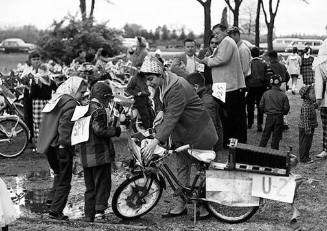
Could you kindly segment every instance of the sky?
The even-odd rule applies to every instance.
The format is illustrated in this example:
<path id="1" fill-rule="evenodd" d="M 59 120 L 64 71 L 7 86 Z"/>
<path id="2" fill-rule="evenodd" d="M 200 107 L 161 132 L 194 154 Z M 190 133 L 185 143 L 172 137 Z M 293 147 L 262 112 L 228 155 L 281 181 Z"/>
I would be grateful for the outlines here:
<path id="1" fill-rule="evenodd" d="M 155 29 L 157 26 L 166 24 L 171 29 L 184 27 L 193 31 L 197 34 L 203 33 L 204 24 L 203 7 L 195 0 L 110 0 L 111 4 L 106 0 L 96 0 L 95 11 L 95 19 L 99 22 L 108 22 L 108 26 L 120 29 L 127 23 L 134 23 L 142 25 L 146 30 Z M 44 29 L 48 28 L 54 20 L 59 20 L 68 14 L 79 16 L 79 0 L 0 0 L 0 9 L 2 9 L 0 16 L 0 27 L 12 26 L 33 25 L 40 29 Z M 302 0 L 281 0 L 275 23 L 275 33 L 278 35 L 287 35 L 296 33 L 307 34 L 327 35 L 325 28 L 327 24 L 327 0 L 307 0 L 308 5 Z M 226 3 L 222 0 L 212 0 L 211 12 L 212 22 L 212 26 L 220 21 L 222 11 Z M 255 13 L 256 1 L 252 0 L 243 0 L 242 6 L 251 6 Z M 230 13 L 229 18 L 232 25 L 232 16 Z M 241 17 L 248 18 L 247 14 Z M 268 0 L 263 0 L 267 4 Z"/>

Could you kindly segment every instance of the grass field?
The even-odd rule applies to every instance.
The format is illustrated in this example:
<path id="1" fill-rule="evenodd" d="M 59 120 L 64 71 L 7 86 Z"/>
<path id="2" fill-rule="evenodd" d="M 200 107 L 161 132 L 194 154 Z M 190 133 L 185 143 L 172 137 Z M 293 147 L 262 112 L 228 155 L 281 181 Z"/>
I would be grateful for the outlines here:
<path id="1" fill-rule="evenodd" d="M 3 53 L 0 53 L 0 72 L 5 73 L 7 73 L 12 69 L 16 68 L 18 63 L 22 63 L 26 62 L 28 58 L 28 54 L 24 53 L 11 53 L 7 54 Z"/>

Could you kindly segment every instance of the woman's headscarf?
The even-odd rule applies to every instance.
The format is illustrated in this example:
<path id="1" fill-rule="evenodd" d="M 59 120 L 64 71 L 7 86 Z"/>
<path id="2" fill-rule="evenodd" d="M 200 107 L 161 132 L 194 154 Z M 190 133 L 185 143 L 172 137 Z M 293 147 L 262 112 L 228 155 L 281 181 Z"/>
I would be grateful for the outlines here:
<path id="1" fill-rule="evenodd" d="M 70 95 L 74 97 L 79 89 L 81 84 L 84 79 L 80 77 L 74 76 L 68 79 L 63 83 L 61 84 L 53 95 L 51 101 L 55 100 L 59 98 L 63 95 Z"/>
<path id="2" fill-rule="evenodd" d="M 318 55 L 314 60 L 313 65 L 312 63 L 312 68 L 314 69 L 319 65 L 327 61 L 327 39 L 325 39 L 319 50 Z"/>
<path id="3" fill-rule="evenodd" d="M 75 96 L 79 89 L 84 79 L 80 77 L 74 76 L 68 79 L 58 87 L 56 91 L 52 96 L 51 100 L 47 103 L 42 112 L 48 112 L 52 111 L 60 99 L 63 95 L 69 95 L 73 97 L 75 97 Z"/>

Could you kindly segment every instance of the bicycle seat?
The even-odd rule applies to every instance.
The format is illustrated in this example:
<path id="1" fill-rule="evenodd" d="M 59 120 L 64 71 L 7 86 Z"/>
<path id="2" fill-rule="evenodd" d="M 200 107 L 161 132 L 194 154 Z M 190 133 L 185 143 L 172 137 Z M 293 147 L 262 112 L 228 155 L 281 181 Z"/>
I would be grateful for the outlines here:
<path id="1" fill-rule="evenodd" d="M 209 150 L 193 149 L 189 149 L 188 152 L 189 154 L 198 160 L 202 162 L 209 163 L 215 159 L 216 155 L 216 154 L 213 150 Z"/>

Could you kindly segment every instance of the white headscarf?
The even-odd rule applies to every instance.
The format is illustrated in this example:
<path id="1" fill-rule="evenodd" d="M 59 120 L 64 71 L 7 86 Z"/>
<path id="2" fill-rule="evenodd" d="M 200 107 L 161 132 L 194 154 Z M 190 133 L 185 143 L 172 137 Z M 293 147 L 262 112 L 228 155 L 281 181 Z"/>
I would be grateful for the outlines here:
<path id="1" fill-rule="evenodd" d="M 51 100 L 47 103 L 42 111 L 43 112 L 49 112 L 53 110 L 60 99 L 63 95 L 69 95 L 75 98 L 75 96 L 79 89 L 83 80 L 83 78 L 75 76 L 73 76 L 68 79 L 58 87 L 56 91 L 52 96 Z"/>
<path id="2" fill-rule="evenodd" d="M 314 60 L 313 65 L 312 63 L 312 68 L 314 69 L 319 65 L 327 61 L 327 39 L 325 39 L 319 50 L 318 55 Z"/>

